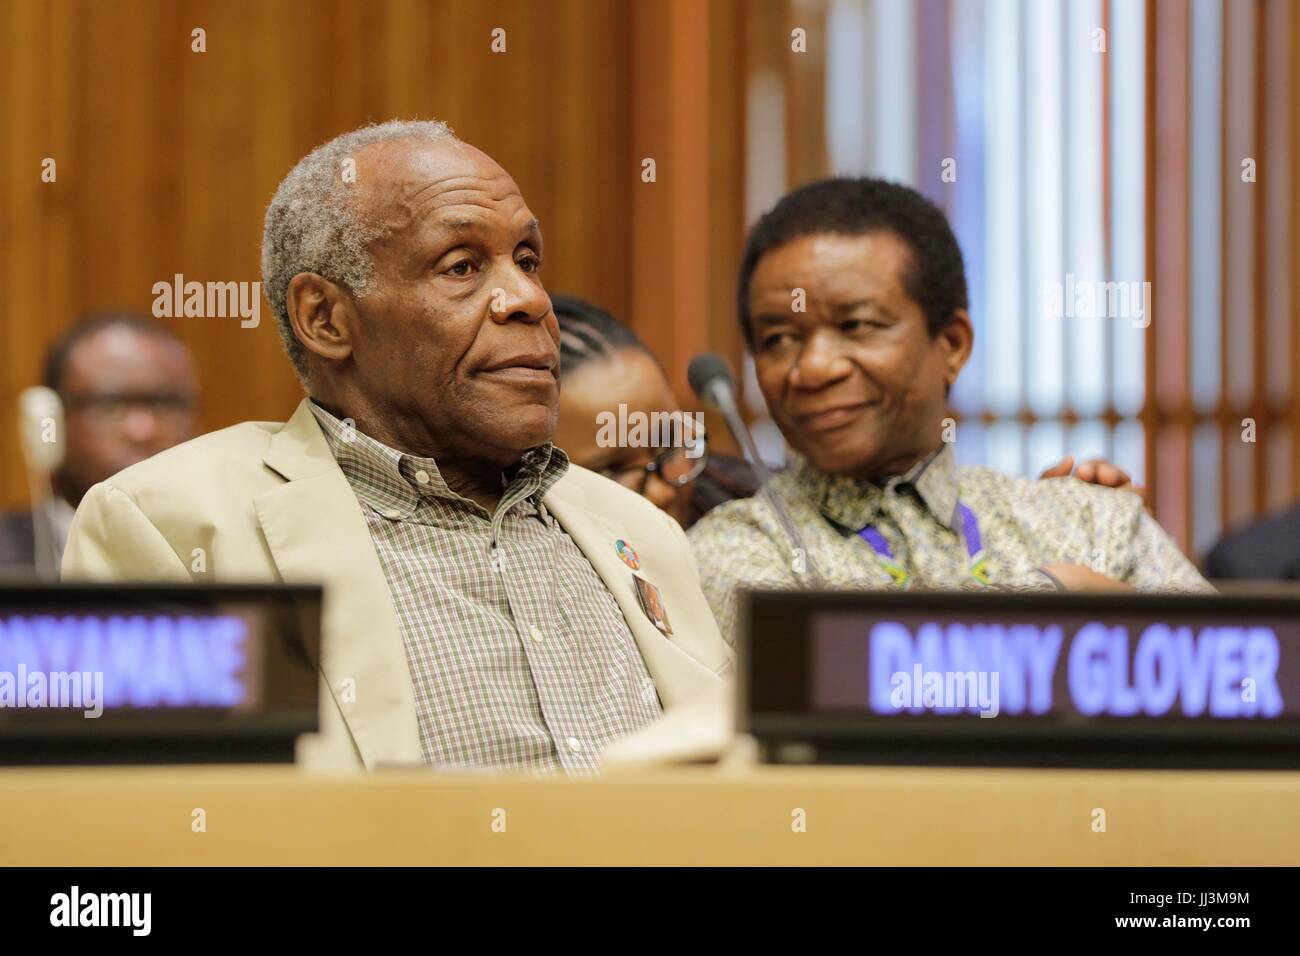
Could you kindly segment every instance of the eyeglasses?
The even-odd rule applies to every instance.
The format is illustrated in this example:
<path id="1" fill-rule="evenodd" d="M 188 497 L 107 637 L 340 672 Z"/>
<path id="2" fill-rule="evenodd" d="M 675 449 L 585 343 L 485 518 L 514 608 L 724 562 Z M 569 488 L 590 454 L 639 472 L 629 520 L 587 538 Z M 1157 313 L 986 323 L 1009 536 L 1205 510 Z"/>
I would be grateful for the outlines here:
<path id="1" fill-rule="evenodd" d="M 695 480 L 707 467 L 708 458 L 706 437 L 702 432 L 690 446 L 678 446 L 665 449 L 644 465 L 627 468 L 603 468 L 599 473 L 642 495 L 646 492 L 650 478 L 653 474 L 673 488 L 681 488 Z"/>
<path id="2" fill-rule="evenodd" d="M 115 423 L 124 420 L 132 409 L 139 408 L 147 410 L 160 422 L 171 424 L 185 421 L 194 413 L 195 402 L 192 396 L 178 393 L 123 393 L 119 394 L 96 394 L 66 398 L 64 404 L 68 413 L 82 413 L 98 423 Z"/>

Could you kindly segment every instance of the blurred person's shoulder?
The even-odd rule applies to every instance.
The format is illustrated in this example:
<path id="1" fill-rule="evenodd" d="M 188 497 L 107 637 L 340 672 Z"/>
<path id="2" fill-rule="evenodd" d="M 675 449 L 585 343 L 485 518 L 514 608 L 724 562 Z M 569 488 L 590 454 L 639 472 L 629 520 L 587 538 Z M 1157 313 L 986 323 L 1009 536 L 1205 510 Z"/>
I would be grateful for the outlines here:
<path id="1" fill-rule="evenodd" d="M 1256 580 L 1300 580 L 1300 506 L 1296 506 L 1228 531 L 1212 547 L 1205 559 L 1207 573 L 1214 578 Z"/>
<path id="2" fill-rule="evenodd" d="M 30 568 L 35 560 L 35 544 L 32 511 L 25 509 L 20 511 L 0 512 L 0 569 L 9 568 Z"/>
<path id="3" fill-rule="evenodd" d="M 198 436 L 128 467 L 97 486 L 100 493 L 116 490 L 127 495 L 147 513 L 171 504 L 181 508 L 192 508 L 197 502 L 247 497 L 258 490 L 284 483 L 264 462 L 273 437 L 285 429 L 285 422 L 254 421 L 241 423 Z"/>

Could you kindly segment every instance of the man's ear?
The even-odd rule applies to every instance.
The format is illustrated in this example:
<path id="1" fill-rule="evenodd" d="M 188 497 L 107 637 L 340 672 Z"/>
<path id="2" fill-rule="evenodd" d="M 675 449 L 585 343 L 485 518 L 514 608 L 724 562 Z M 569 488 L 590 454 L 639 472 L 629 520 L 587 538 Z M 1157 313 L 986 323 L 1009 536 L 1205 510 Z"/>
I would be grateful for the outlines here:
<path id="1" fill-rule="evenodd" d="M 292 278 L 287 289 L 286 303 L 289 319 L 295 335 L 306 349 L 331 361 L 342 361 L 351 355 L 356 318 L 355 307 L 350 293 L 342 286 L 314 273 L 299 273 Z"/>
<path id="2" fill-rule="evenodd" d="M 973 346 L 973 327 L 968 312 L 963 309 L 956 309 L 952 314 L 947 323 L 935 336 L 945 353 L 945 385 L 949 390 L 954 385 L 962 369 L 970 357 Z"/>

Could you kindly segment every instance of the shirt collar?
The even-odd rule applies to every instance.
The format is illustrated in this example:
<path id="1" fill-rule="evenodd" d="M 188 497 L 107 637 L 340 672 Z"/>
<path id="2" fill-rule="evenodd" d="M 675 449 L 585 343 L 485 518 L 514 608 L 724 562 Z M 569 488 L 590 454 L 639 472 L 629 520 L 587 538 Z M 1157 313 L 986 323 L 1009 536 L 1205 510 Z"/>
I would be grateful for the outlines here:
<path id="1" fill-rule="evenodd" d="M 363 433 L 311 400 L 310 409 L 320 424 L 332 454 L 360 500 L 389 518 L 406 518 L 413 514 L 422 500 L 434 499 L 452 500 L 478 506 L 449 488 L 434 459 L 401 452 Z M 503 475 L 502 507 L 527 498 L 541 499 L 568 469 L 569 459 L 561 449 L 549 443 L 527 450 Z"/>
<path id="2" fill-rule="evenodd" d="M 794 455 L 791 468 L 796 482 L 811 493 L 818 508 L 823 515 L 840 526 L 854 530 L 879 522 L 884 497 L 890 491 L 900 494 L 914 493 L 937 521 L 950 530 L 957 529 L 958 479 L 955 455 L 950 444 L 944 443 L 939 450 L 916 464 L 905 473 L 876 482 L 828 473 L 816 468 L 802 456 Z"/>

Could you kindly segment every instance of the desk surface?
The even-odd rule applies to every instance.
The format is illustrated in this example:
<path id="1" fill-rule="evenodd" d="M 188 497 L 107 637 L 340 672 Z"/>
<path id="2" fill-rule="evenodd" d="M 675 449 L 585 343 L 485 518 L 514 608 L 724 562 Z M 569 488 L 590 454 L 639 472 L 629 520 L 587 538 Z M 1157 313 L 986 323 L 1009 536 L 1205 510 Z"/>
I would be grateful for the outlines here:
<path id="1" fill-rule="evenodd" d="M 822 768 L 672 769 L 580 781 L 492 775 L 440 775 L 405 769 L 366 776 L 328 776 L 285 767 L 8 769 L 0 771 L 0 865 L 555 864 L 1219 865 L 1300 864 L 1300 772 L 1166 772 L 889 768 Z M 206 832 L 195 832 L 195 810 L 203 810 Z M 1105 812 L 1105 832 L 1094 832 L 1097 809 Z"/>

